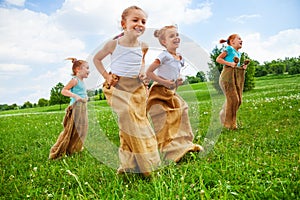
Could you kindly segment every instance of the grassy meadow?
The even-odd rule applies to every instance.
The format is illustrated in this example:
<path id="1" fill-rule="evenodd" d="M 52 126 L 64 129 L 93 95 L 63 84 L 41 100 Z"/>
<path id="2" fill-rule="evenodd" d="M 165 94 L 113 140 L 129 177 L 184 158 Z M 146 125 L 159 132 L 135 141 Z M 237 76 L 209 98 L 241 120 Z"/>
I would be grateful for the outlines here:
<path id="1" fill-rule="evenodd" d="M 49 151 L 62 129 L 62 122 L 67 105 L 63 105 L 61 110 L 57 106 L 0 112 L 0 199 L 104 199 L 145 200 L 156 199 L 160 200 L 232 199 L 300 199 L 300 75 L 283 75 L 281 76 L 269 76 L 256 79 L 254 90 L 244 93 L 242 105 L 238 113 L 238 121 L 239 129 L 235 131 L 221 129 L 212 149 L 204 156 L 200 156 L 196 153 L 188 153 L 178 164 L 172 163 L 153 173 L 152 178 L 144 178 L 137 174 L 117 175 L 113 164 L 109 165 L 110 161 L 117 159 L 115 152 L 119 143 L 118 130 L 115 117 L 105 101 L 91 102 L 97 117 L 96 123 L 109 139 L 105 143 L 109 142 L 113 144 L 111 152 L 105 158 L 101 159 L 95 155 L 94 147 L 105 151 L 105 146 L 98 145 L 96 135 L 87 138 L 88 145 L 83 152 L 54 161 L 48 160 Z M 212 100 L 216 97 L 208 92 L 208 83 L 200 83 L 182 87 L 179 92 L 184 97 L 195 96 L 187 101 L 198 106 L 190 106 L 190 112 L 195 138 L 194 143 L 204 144 L 213 116 Z M 97 128 L 96 125 L 90 128 Z"/>

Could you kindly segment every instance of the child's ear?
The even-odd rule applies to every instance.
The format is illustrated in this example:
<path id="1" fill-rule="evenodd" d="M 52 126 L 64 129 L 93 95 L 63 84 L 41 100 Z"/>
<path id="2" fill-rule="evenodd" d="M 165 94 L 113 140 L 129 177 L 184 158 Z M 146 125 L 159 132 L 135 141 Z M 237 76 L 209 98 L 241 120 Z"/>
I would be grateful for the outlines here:
<path id="1" fill-rule="evenodd" d="M 125 30 L 126 29 L 126 25 L 124 21 L 122 19 L 121 24 L 122 30 Z"/>

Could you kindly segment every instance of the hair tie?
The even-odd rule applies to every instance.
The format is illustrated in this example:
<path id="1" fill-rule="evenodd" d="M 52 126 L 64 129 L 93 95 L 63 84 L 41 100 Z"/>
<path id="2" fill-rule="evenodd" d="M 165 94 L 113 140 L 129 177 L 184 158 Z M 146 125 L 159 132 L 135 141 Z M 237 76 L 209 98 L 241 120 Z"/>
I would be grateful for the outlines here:
<path id="1" fill-rule="evenodd" d="M 229 40 L 227 38 L 226 42 L 229 43 Z"/>

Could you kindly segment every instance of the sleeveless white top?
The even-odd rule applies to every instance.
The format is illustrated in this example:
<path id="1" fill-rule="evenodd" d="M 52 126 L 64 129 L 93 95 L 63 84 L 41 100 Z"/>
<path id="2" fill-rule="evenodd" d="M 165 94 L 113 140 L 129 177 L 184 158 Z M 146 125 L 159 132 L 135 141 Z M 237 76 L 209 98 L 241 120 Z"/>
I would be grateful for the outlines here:
<path id="1" fill-rule="evenodd" d="M 142 55 L 143 57 L 141 45 L 137 47 L 127 47 L 119 45 L 119 43 L 117 39 L 117 44 L 115 49 L 111 55 L 111 64 L 110 69 L 111 67 L 111 72 L 119 76 L 132 77 L 137 77 L 139 74 L 141 68 L 142 60 Z"/>

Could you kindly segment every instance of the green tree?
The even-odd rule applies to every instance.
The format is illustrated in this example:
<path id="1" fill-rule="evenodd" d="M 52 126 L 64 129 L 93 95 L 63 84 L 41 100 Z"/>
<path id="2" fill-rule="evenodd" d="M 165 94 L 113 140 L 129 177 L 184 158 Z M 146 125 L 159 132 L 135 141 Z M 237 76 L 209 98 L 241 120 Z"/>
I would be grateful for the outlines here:
<path id="1" fill-rule="evenodd" d="M 272 63 L 270 66 L 270 68 L 273 74 L 278 74 L 276 75 L 283 74 L 285 72 L 286 66 L 283 62 L 274 62 L 276 63 Z"/>
<path id="2" fill-rule="evenodd" d="M 222 91 L 219 85 L 219 77 L 221 72 L 224 66 L 216 62 L 216 59 L 221 52 L 223 47 L 219 49 L 217 46 L 212 50 L 212 53 L 210 55 L 211 62 L 209 63 L 208 64 L 209 68 L 208 77 L 209 81 L 212 81 L 214 87 L 217 91 L 222 92 Z"/>
<path id="3" fill-rule="evenodd" d="M 33 106 L 33 104 L 28 101 L 26 101 L 21 108 L 32 108 Z"/>
<path id="4" fill-rule="evenodd" d="M 38 106 L 41 107 L 48 106 L 49 102 L 48 100 L 44 98 L 40 98 L 38 101 Z"/>
<path id="5" fill-rule="evenodd" d="M 255 77 L 260 77 L 265 76 L 269 73 L 268 72 L 265 67 L 264 65 L 257 65 L 255 69 Z"/>
<path id="6" fill-rule="evenodd" d="M 216 59 L 222 51 L 223 47 L 219 49 L 217 46 L 213 49 L 213 50 L 211 54 L 210 53 L 211 62 L 209 63 L 208 64 L 210 71 L 208 72 L 208 76 L 209 80 L 213 82 L 213 85 L 216 90 L 220 92 L 222 91 L 219 85 L 219 80 L 220 74 L 224 66 L 216 62 Z M 245 77 L 245 81 L 244 90 L 245 91 L 253 89 L 255 85 L 254 81 L 255 67 L 259 64 L 257 61 L 253 61 L 249 58 L 247 54 L 243 52 L 241 56 L 241 62 L 240 60 L 241 65 L 243 63 L 245 59 L 247 59 L 251 60 L 246 71 Z"/>
<path id="7" fill-rule="evenodd" d="M 203 71 L 199 71 L 198 73 L 197 71 L 196 77 L 199 78 L 200 82 L 206 82 L 207 80 L 204 72 Z"/>
<path id="8" fill-rule="evenodd" d="M 56 86 L 51 89 L 49 104 L 52 105 L 54 105 L 59 104 L 60 106 L 60 111 L 61 109 L 61 105 L 64 104 L 68 103 L 70 100 L 70 98 L 65 96 L 61 94 L 61 92 L 64 86 L 63 84 L 59 82 Z"/>
<path id="9" fill-rule="evenodd" d="M 254 60 L 251 60 L 246 53 L 243 52 L 241 56 L 241 64 L 244 63 L 245 58 L 250 60 L 250 62 L 247 67 L 245 75 L 244 90 L 245 91 L 249 91 L 255 87 L 255 83 L 254 79 L 255 71 L 256 67 L 254 67 L 259 65 L 259 62 Z"/>
<path id="10" fill-rule="evenodd" d="M 190 84 L 196 83 L 200 82 L 200 79 L 198 77 L 192 76 L 186 76 L 186 81 Z"/>
<path id="11" fill-rule="evenodd" d="M 9 105 L 7 104 L 1 104 L 0 106 L 0 110 L 3 111 L 5 110 L 9 110 Z"/>

